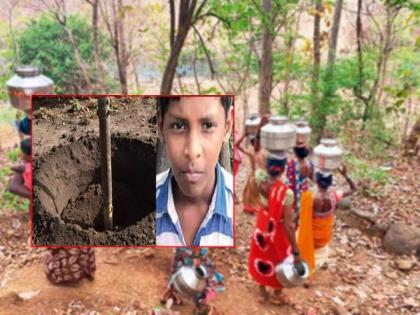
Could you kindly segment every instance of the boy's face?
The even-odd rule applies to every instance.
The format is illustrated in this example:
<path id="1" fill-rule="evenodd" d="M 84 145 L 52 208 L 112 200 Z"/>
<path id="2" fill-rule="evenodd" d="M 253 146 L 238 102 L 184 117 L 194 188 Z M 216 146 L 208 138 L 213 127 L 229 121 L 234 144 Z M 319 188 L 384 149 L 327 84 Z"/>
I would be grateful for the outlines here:
<path id="1" fill-rule="evenodd" d="M 163 120 L 159 123 L 161 134 L 165 142 L 167 152 L 174 175 L 179 188 L 185 196 L 192 198 L 198 198 L 213 188 L 215 172 L 215 168 L 223 142 L 228 141 L 231 127 L 231 118 L 229 114 L 226 119 L 224 109 L 220 102 L 220 97 L 181 97 L 179 100 L 171 101 L 165 114 Z"/>

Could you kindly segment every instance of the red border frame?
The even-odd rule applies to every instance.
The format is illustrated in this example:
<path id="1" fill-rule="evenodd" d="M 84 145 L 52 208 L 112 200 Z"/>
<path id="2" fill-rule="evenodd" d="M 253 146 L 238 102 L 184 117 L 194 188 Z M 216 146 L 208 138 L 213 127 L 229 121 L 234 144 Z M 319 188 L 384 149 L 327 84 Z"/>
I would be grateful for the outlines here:
<path id="1" fill-rule="evenodd" d="M 232 107 L 232 126 L 233 148 L 233 156 L 234 158 L 236 148 L 235 129 L 236 120 L 235 113 L 235 94 L 211 94 L 207 95 L 191 94 L 187 95 L 181 94 L 168 94 L 164 95 L 154 94 L 141 95 L 135 94 L 129 94 L 125 95 L 121 94 L 35 94 L 30 95 L 30 112 L 31 130 L 30 134 L 31 138 L 31 165 L 33 165 L 33 105 L 32 107 L 33 97 L 58 98 L 95 98 L 104 97 L 127 98 L 176 97 L 215 97 L 230 96 L 233 98 Z M 121 245 L 44 245 L 36 245 L 32 244 L 32 236 L 33 230 L 32 226 L 33 210 L 33 190 L 32 188 L 30 199 L 30 247 L 35 248 L 174 248 L 187 247 L 185 246 L 164 246 L 152 245 L 148 246 L 142 245 L 129 245 L 125 246 Z M 234 197 L 236 193 L 235 176 L 232 168 L 233 186 L 233 192 L 234 196 L 232 196 L 233 202 L 233 246 L 189 246 L 192 248 L 236 248 L 236 209 Z M 236 163 L 233 157 L 233 163 Z"/>

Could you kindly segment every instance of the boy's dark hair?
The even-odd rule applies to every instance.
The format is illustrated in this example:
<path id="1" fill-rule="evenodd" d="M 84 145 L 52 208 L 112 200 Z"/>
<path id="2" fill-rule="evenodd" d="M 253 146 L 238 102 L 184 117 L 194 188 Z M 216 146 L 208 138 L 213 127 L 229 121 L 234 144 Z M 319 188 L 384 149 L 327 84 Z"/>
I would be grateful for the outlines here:
<path id="1" fill-rule="evenodd" d="M 29 156 L 30 154 L 31 156 L 31 141 L 29 137 L 23 139 L 20 144 L 20 148 L 22 152 Z"/>
<path id="2" fill-rule="evenodd" d="M 178 101 L 180 100 L 180 96 L 172 96 L 168 97 L 159 97 L 158 100 L 157 104 L 158 104 L 159 115 L 162 121 L 163 121 L 164 117 L 165 114 L 171 101 Z M 220 102 L 224 109 L 226 119 L 229 112 L 230 107 L 232 106 L 233 101 L 233 97 L 231 96 L 220 96 Z M 202 96 L 205 97 L 207 96 Z"/>

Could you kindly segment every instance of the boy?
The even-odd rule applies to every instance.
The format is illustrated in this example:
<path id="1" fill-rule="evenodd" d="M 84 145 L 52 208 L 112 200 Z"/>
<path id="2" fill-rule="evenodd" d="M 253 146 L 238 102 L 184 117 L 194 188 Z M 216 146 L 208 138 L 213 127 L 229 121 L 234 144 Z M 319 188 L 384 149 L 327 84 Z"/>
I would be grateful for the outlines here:
<path id="1" fill-rule="evenodd" d="M 157 245 L 176 246 L 233 246 L 233 176 L 217 163 L 223 143 L 229 141 L 230 131 L 232 126 L 231 107 L 231 97 L 205 97 L 201 96 L 188 97 L 160 97 L 159 102 L 159 111 L 158 128 L 166 149 L 171 168 L 157 175 L 156 184 L 156 202 L 157 214 L 156 227 Z"/>
<path id="2" fill-rule="evenodd" d="M 15 176 L 13 177 L 12 182 L 8 190 L 12 193 L 25 198 L 30 198 L 32 186 L 32 171 L 30 158 L 31 154 L 31 141 L 29 137 L 22 140 L 20 146 L 22 153 L 22 157 L 23 163 L 12 167 L 11 169 L 15 172 Z"/>

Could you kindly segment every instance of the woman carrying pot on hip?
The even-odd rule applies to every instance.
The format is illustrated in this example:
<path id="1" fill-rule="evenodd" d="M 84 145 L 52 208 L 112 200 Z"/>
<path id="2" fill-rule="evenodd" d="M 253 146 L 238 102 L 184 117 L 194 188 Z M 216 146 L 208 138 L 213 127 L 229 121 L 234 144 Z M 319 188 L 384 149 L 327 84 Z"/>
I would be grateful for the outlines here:
<path id="1" fill-rule="evenodd" d="M 268 201 L 268 205 L 267 209 L 264 208 L 258 213 L 256 226 L 252 235 L 249 262 L 249 271 L 253 279 L 259 284 L 260 292 L 259 302 L 263 303 L 269 300 L 272 304 L 279 305 L 291 303 L 289 298 L 282 294 L 282 286 L 276 277 L 275 270 L 276 265 L 283 262 L 292 252 L 294 256 L 294 263 L 300 262 L 300 256 L 295 236 L 294 224 L 292 219 L 293 207 L 293 193 L 282 180 L 282 176 L 286 167 L 287 159 L 285 155 L 275 155 L 270 153 L 267 160 L 265 176 L 257 178 L 257 183 L 261 192 L 267 196 Z M 270 297 L 267 287 L 273 288 L 273 292 Z"/>
<path id="2" fill-rule="evenodd" d="M 193 298 L 195 305 L 194 314 L 200 315 L 217 314 L 217 310 L 208 303 L 215 297 L 217 293 L 224 292 L 224 278 L 222 274 L 217 271 L 214 264 L 208 255 L 208 248 L 196 248 L 180 247 L 175 249 L 175 253 L 173 257 L 171 276 L 169 280 L 167 289 L 164 292 L 161 298 L 161 303 L 166 304 L 169 299 L 172 299 L 175 305 L 178 305 L 183 303 L 182 299 L 176 290 L 173 284 L 174 279 L 173 275 L 183 266 L 196 266 L 201 265 L 205 267 L 208 273 L 208 276 L 206 280 L 206 287 L 204 291 Z"/>

